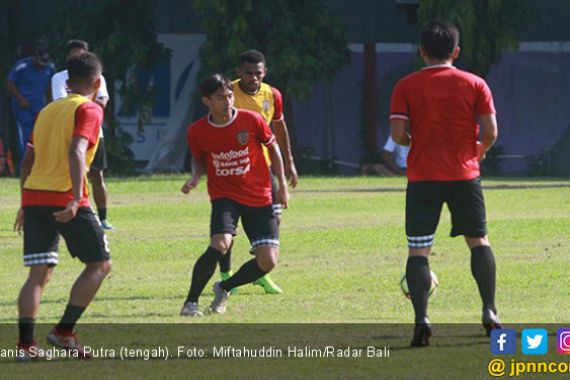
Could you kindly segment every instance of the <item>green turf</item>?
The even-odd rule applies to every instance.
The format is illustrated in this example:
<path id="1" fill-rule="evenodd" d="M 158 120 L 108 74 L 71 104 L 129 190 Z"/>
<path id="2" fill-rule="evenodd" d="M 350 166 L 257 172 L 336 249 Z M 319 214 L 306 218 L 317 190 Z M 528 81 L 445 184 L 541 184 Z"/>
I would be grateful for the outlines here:
<path id="1" fill-rule="evenodd" d="M 231 298 L 227 315 L 188 320 L 177 315 L 188 288 L 192 265 L 208 244 L 209 204 L 204 183 L 188 197 L 179 191 L 186 176 L 155 176 L 107 180 L 110 197 L 109 218 L 118 230 L 108 233 L 114 268 L 81 322 L 201 323 L 206 322 L 284 323 L 331 322 L 382 323 L 407 322 L 412 320 L 411 303 L 401 295 L 398 283 L 403 273 L 406 257 L 406 241 L 404 231 L 405 180 L 398 178 L 353 177 L 345 178 L 302 178 L 298 189 L 291 191 L 290 209 L 285 211 L 281 234 L 282 249 L 279 266 L 271 276 L 286 292 L 279 296 L 264 295 L 261 288 L 249 285 L 241 288 L 238 296 Z M 502 320 L 508 323 L 561 323 L 569 321 L 566 302 L 570 287 L 567 276 L 570 259 L 567 248 L 570 242 L 570 180 L 516 179 L 484 179 L 490 239 L 494 248 L 498 267 L 497 304 Z M 432 322 L 477 323 L 480 317 L 480 302 L 475 283 L 470 274 L 469 253 L 463 240 L 449 237 L 449 213 L 443 211 L 430 264 L 439 277 L 440 285 L 430 304 L 429 314 Z M 28 271 L 22 265 L 22 239 L 11 230 L 19 202 L 19 183 L 14 180 L 0 179 L 0 246 L 3 264 L 0 270 L 0 283 L 4 285 L 0 297 L 0 322 L 13 322 L 17 313 L 15 299 Z M 38 321 L 51 323 L 57 321 L 65 306 L 71 283 L 82 267 L 80 262 L 71 259 L 63 244 L 60 249 L 60 264 L 45 292 Z M 234 269 L 250 258 L 247 239 L 240 229 L 234 249 Z M 209 303 L 213 294 L 209 285 L 200 301 L 204 307 Z"/>

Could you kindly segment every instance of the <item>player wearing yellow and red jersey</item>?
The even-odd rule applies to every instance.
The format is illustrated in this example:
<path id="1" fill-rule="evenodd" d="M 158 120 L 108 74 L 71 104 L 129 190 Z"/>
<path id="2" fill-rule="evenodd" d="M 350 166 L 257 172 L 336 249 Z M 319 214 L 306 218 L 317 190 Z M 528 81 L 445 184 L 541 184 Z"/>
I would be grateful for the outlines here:
<path id="1" fill-rule="evenodd" d="M 291 187 L 295 188 L 298 182 L 298 176 L 291 150 L 289 136 L 283 113 L 283 103 L 281 94 L 278 89 L 262 82 L 267 73 L 267 69 L 264 55 L 256 50 L 249 50 L 242 53 L 239 58 L 239 66 L 235 69 L 239 78 L 232 82 L 234 90 L 235 107 L 252 111 L 260 114 L 266 123 L 272 127 L 282 154 L 285 173 Z M 266 275 L 254 283 L 263 287 L 267 294 L 279 294 L 283 291 Z M 222 279 L 228 278 L 231 274 L 231 248 L 220 261 L 220 267 Z M 272 175 L 273 208 L 279 225 L 281 220 L 282 208 L 275 198 L 277 186 L 274 176 Z M 264 154 L 268 165 L 271 164 L 267 150 L 264 146 Z"/>
<path id="2" fill-rule="evenodd" d="M 85 263 L 85 268 L 72 287 L 68 304 L 59 323 L 47 336 L 48 342 L 59 348 L 77 351 L 80 356 L 87 358 L 91 355 L 84 351 L 73 330 L 77 322 L 94 297 L 111 267 L 108 245 L 104 232 L 89 205 L 86 184 L 86 173 L 95 155 L 103 113 L 102 108 L 92 101 L 100 86 L 102 68 L 99 59 L 93 53 L 84 53 L 70 58 L 67 62 L 69 74 L 68 84 L 72 92 L 69 96 L 51 103 L 40 111 L 35 125 L 32 138 L 23 158 L 21 182 L 22 192 L 22 206 L 15 221 L 14 229 L 24 233 L 24 265 L 30 267 L 29 275 L 21 290 L 18 301 L 19 325 L 18 360 L 29 360 L 38 358 L 37 344 L 34 340 L 34 325 L 43 291 L 58 261 L 58 246 L 60 235 L 65 239 L 69 253 Z"/>

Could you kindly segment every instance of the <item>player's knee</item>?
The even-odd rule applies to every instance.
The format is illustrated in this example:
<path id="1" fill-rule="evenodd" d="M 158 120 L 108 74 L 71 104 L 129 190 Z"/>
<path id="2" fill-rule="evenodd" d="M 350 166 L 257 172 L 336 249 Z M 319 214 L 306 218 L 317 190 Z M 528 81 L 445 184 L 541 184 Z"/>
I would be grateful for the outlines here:
<path id="1" fill-rule="evenodd" d="M 221 241 L 212 241 L 210 245 L 210 247 L 211 247 L 225 255 L 229 249 L 229 245 L 225 243 L 227 242 Z"/>
<path id="2" fill-rule="evenodd" d="M 45 287 L 51 279 L 52 277 L 52 271 L 50 270 L 48 270 L 45 275 L 43 281 L 42 286 L 44 286 Z"/>
<path id="3" fill-rule="evenodd" d="M 100 279 L 104 279 L 109 273 L 111 269 L 112 265 L 110 260 L 106 260 L 106 261 L 90 263 L 87 264 L 87 268 L 94 274 L 98 276 Z"/>
<path id="4" fill-rule="evenodd" d="M 107 260 L 103 262 L 102 261 L 101 272 L 104 275 L 102 276 L 106 276 L 110 273 L 112 266 L 111 260 Z"/>
<path id="5" fill-rule="evenodd" d="M 265 272 L 269 272 L 273 270 L 277 266 L 278 262 L 278 255 L 277 251 L 273 250 L 268 250 L 265 252 L 261 252 L 256 255 L 256 259 L 259 267 Z"/>
<path id="6" fill-rule="evenodd" d="M 29 281 L 34 285 L 45 287 L 50 280 L 53 271 L 52 268 L 46 267 L 48 268 L 40 267 L 33 267 L 30 272 L 29 277 Z"/>
<path id="7" fill-rule="evenodd" d="M 52 276 L 52 272 L 51 271 L 47 271 L 42 277 L 38 278 L 38 283 L 41 287 L 45 287 L 49 282 L 50 281 Z"/>
<path id="8" fill-rule="evenodd" d="M 217 250 L 223 254 L 226 254 L 232 245 L 232 240 L 231 235 L 229 238 L 224 235 L 225 236 L 216 236 L 212 237 L 210 244 L 211 247 Z"/>
<path id="9" fill-rule="evenodd" d="M 468 246 L 471 249 L 475 247 L 482 246 L 489 246 L 490 244 L 487 235 L 480 237 L 469 237 L 465 236 L 465 239 Z"/>
<path id="10" fill-rule="evenodd" d="M 258 260 L 258 265 L 260 268 L 262 270 L 267 273 L 271 272 L 275 267 L 276 267 L 277 263 L 276 261 L 266 260 Z"/>

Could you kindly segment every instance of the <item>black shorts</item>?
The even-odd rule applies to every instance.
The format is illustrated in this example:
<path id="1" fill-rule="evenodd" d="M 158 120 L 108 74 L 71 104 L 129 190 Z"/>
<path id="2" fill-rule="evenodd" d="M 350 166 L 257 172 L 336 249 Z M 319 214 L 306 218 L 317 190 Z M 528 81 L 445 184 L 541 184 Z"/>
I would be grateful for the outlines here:
<path id="1" fill-rule="evenodd" d="M 270 174 L 272 190 L 272 204 L 273 210 L 276 216 L 281 216 L 283 212 L 283 208 L 282 204 L 278 203 L 277 202 L 277 192 L 279 188 L 276 177 L 273 172 L 273 171 L 270 170 Z"/>
<path id="2" fill-rule="evenodd" d="M 107 158 L 104 140 L 104 138 L 99 138 L 99 143 L 92 162 L 90 167 L 90 171 L 101 171 L 107 169 Z"/>
<path id="3" fill-rule="evenodd" d="M 250 242 L 252 251 L 259 246 L 279 246 L 279 236 L 276 218 L 271 205 L 260 207 L 255 207 L 247 206 L 226 198 L 218 199 L 212 201 L 212 208 L 210 230 L 210 236 L 223 233 L 235 236 L 236 234 L 238 222 L 241 217 L 244 230 Z"/>
<path id="4" fill-rule="evenodd" d="M 462 235 L 469 237 L 481 237 L 487 235 L 485 207 L 480 178 L 472 180 L 460 181 L 436 181 L 414 182 L 408 183 L 406 194 L 406 231 L 409 248 L 423 248 L 432 246 L 435 232 L 438 224 L 443 204 L 445 201 L 451 214 L 451 220 L 452 228 L 450 233 L 452 237 Z"/>
<path id="5" fill-rule="evenodd" d="M 59 235 L 63 236 L 71 256 L 79 258 L 84 263 L 105 261 L 110 259 L 107 239 L 97 218 L 90 208 L 80 208 L 73 220 L 65 224 L 56 222 L 52 213 L 65 209 L 64 207 L 42 206 L 26 206 L 24 210 L 24 266 L 46 265 L 53 266 L 58 265 L 58 251 Z"/>

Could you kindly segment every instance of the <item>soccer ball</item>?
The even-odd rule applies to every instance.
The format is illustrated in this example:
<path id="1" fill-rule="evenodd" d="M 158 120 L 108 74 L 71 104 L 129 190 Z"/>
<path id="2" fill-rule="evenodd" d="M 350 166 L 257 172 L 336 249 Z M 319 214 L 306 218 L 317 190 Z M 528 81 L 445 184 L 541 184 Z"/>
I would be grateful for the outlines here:
<path id="1" fill-rule="evenodd" d="M 430 271 L 431 275 L 431 285 L 429 290 L 429 294 L 430 296 L 434 294 L 436 290 L 439 283 L 438 279 L 436 275 L 433 271 Z M 400 282 L 400 287 L 404 295 L 409 299 L 410 299 L 410 294 L 406 278 L 406 275 L 404 274 Z"/>

